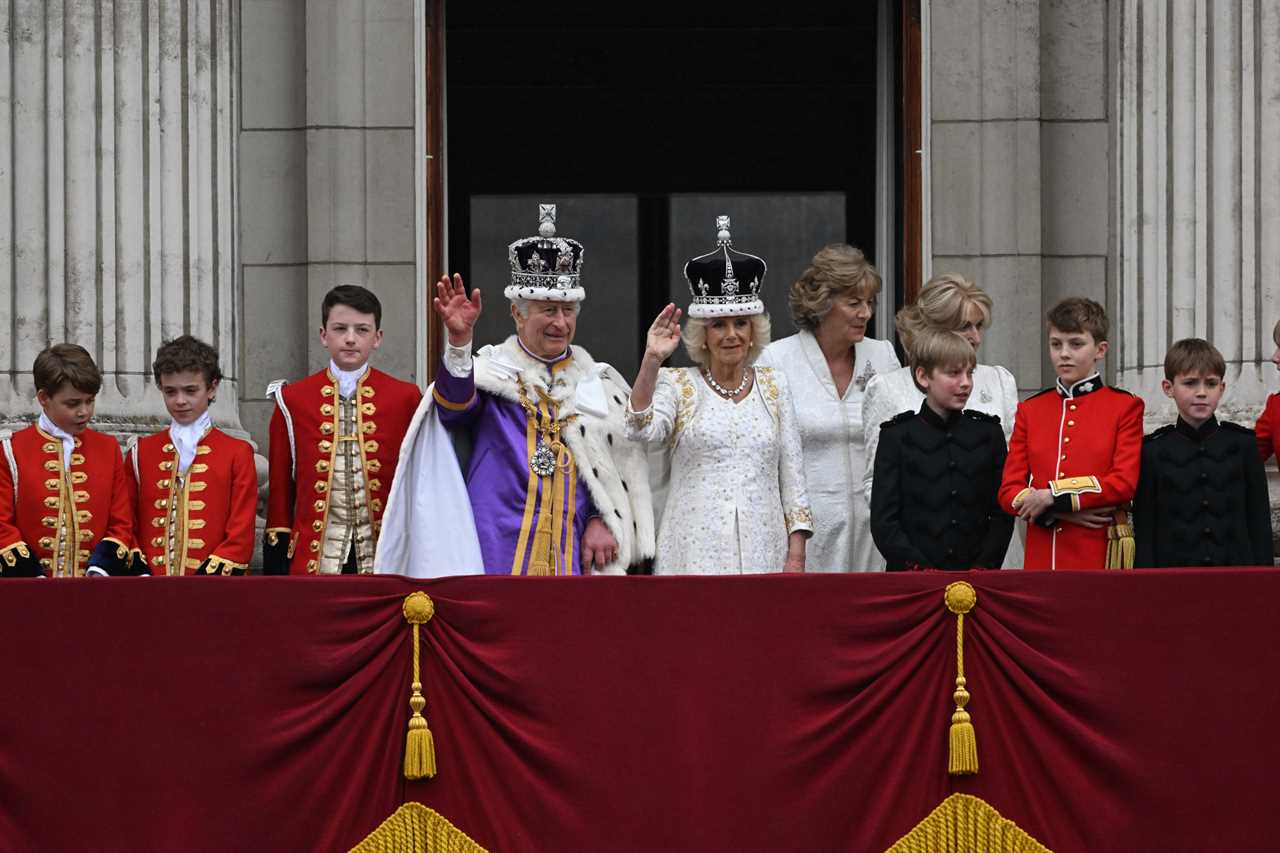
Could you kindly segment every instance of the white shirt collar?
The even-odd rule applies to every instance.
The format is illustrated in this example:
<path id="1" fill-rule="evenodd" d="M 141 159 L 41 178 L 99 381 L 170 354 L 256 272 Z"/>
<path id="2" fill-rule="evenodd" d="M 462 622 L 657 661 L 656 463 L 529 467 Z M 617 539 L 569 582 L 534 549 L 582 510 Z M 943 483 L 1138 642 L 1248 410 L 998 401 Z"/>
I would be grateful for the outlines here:
<path id="1" fill-rule="evenodd" d="M 63 461 L 65 469 L 71 466 L 71 458 L 75 443 L 74 436 L 58 427 L 42 412 L 39 417 L 38 425 L 45 433 L 61 440 L 63 451 Z"/>
<path id="2" fill-rule="evenodd" d="M 354 371 L 345 371 L 339 368 L 331 358 L 329 369 L 338 382 L 340 395 L 347 398 L 353 397 L 358 383 L 371 367 L 367 362 L 360 368 Z"/>
<path id="3" fill-rule="evenodd" d="M 181 425 L 175 421 L 171 421 L 169 432 L 172 441 L 179 453 L 179 471 L 185 473 L 194 460 L 200 439 L 212 425 L 210 412 L 206 410 L 196 421 L 187 425 Z"/>

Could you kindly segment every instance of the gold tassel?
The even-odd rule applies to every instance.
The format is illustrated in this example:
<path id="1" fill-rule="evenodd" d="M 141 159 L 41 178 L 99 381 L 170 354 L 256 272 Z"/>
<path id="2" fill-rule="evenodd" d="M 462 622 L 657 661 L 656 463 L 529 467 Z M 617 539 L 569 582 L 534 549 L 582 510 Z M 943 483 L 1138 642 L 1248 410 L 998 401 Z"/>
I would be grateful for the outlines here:
<path id="1" fill-rule="evenodd" d="M 1105 568 L 1110 570 L 1125 569 L 1133 569 L 1136 555 L 1136 546 L 1133 529 L 1126 511 L 1118 509 L 1113 519 L 1114 523 L 1107 528 L 1108 543 L 1107 547 Z"/>
<path id="2" fill-rule="evenodd" d="M 952 717 L 949 738 L 949 774 L 954 775 L 973 775 L 979 773 L 976 733 L 966 706 L 970 698 L 964 675 L 963 640 L 964 615 L 976 607 L 976 592 L 970 583 L 960 581 L 949 584 L 945 590 L 944 601 L 947 609 L 956 615 L 957 635 L 956 647 L 957 661 L 956 687 L 953 696 L 956 707 Z"/>
<path id="3" fill-rule="evenodd" d="M 429 596 L 419 591 L 407 596 L 402 607 L 404 618 L 411 625 L 413 656 L 413 675 L 410 704 L 412 713 L 408 726 L 404 767 L 404 777 L 409 780 L 417 780 L 434 777 L 436 773 L 436 762 L 433 737 L 423 713 L 426 704 L 420 679 L 420 661 L 419 626 L 429 621 L 434 613 L 434 605 Z"/>

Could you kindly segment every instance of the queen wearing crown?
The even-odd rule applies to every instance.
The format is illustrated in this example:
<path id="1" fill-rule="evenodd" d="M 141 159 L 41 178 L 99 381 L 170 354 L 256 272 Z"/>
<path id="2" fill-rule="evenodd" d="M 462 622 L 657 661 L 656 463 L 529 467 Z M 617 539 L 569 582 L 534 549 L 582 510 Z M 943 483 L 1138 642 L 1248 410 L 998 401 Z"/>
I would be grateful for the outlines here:
<path id="1" fill-rule="evenodd" d="M 657 316 L 647 335 L 646 348 L 626 414 L 627 437 L 664 448 L 670 467 L 670 489 L 658 530 L 655 574 L 725 574 L 804 570 L 806 541 L 812 532 L 811 511 L 806 493 L 800 439 L 785 376 L 771 369 L 753 365 L 769 341 L 770 323 L 759 294 L 767 266 L 761 258 L 733 249 L 728 217 L 717 218 L 718 244 L 715 250 L 686 262 L 684 273 L 693 293 L 683 340 L 694 367 L 660 368 L 681 342 L 680 311 L 671 303 Z"/>

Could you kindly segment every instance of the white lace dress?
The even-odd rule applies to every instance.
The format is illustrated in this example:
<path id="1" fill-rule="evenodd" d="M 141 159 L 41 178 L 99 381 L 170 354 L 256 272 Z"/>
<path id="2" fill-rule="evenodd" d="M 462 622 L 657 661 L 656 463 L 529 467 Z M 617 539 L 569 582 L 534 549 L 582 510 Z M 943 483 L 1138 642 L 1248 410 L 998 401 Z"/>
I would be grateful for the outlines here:
<path id="1" fill-rule="evenodd" d="M 863 418 L 867 424 L 866 435 L 867 456 L 862 478 L 863 491 L 866 501 L 870 503 L 873 484 L 874 460 L 881 425 L 903 411 L 918 411 L 925 397 L 914 384 L 909 367 L 904 367 L 896 371 L 878 376 L 868 384 L 863 404 Z M 1015 379 L 1003 366 L 978 365 L 974 373 L 974 385 L 966 408 L 999 416 L 1007 445 L 1012 432 L 1019 398 Z M 1003 568 L 1020 568 L 1023 564 L 1025 525 L 1018 525 L 1018 534 L 1012 537 Z"/>
<path id="2" fill-rule="evenodd" d="M 656 574 L 730 574 L 782 571 L 790 532 L 812 530 L 810 507 L 806 492 L 800 442 L 785 378 L 766 368 L 757 369 L 754 389 L 737 404 L 714 393 L 696 368 L 665 368 L 660 371 L 651 406 L 642 412 L 627 411 L 627 438 L 665 446 L 671 469 L 669 493 L 658 530 L 655 566 Z"/>
<path id="3" fill-rule="evenodd" d="M 792 392 L 803 448 L 806 482 L 813 507 L 814 533 L 807 546 L 806 571 L 882 571 L 886 563 L 874 546 L 869 527 L 869 503 L 863 498 L 861 486 L 864 466 L 863 389 L 877 376 L 900 368 L 892 343 L 868 338 L 855 346 L 854 379 L 840 397 L 825 358 L 813 334 L 803 331 L 768 345 L 760 362 L 776 367 L 786 376 Z"/>

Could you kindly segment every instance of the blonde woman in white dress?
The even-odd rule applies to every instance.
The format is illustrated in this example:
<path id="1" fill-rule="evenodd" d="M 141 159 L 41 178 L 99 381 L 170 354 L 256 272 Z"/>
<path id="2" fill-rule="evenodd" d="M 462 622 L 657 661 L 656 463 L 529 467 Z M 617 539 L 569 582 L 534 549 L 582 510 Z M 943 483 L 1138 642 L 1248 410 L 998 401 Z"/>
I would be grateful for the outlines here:
<path id="1" fill-rule="evenodd" d="M 820 250 L 789 292 L 791 313 L 799 333 L 768 345 L 760 361 L 785 375 L 792 392 L 802 443 L 807 488 L 813 506 L 814 534 L 807 547 L 807 571 L 840 572 L 884 570 L 886 564 L 871 539 L 868 502 L 862 495 L 862 476 L 871 460 L 864 457 L 863 397 L 866 386 L 877 376 L 897 370 L 900 365 L 891 343 L 866 337 L 881 278 L 859 250 L 846 244 L 832 244 Z"/>
<path id="2" fill-rule="evenodd" d="M 806 493 L 800 441 L 786 379 L 778 371 L 752 365 L 769 339 L 770 324 L 758 291 L 766 269 L 763 259 L 733 250 L 726 217 L 718 217 L 718 249 L 688 262 L 684 270 L 694 294 L 683 338 L 694 368 L 660 368 L 681 342 L 680 311 L 671 303 L 658 315 L 648 332 L 644 357 L 630 397 L 626 420 L 627 438 L 664 447 L 670 464 L 671 480 L 665 508 L 658 529 L 655 574 L 728 574 L 783 571 L 802 572 L 806 565 L 806 540 L 812 534 L 811 511 Z"/>
<path id="3" fill-rule="evenodd" d="M 932 278 L 920 292 L 914 303 L 899 310 L 895 322 L 902 345 L 909 351 L 913 340 L 924 330 L 957 331 L 978 351 L 991 320 L 993 307 L 991 298 L 972 282 L 956 274 L 942 274 Z M 867 426 L 867 454 L 862 483 L 866 501 L 870 504 L 873 487 L 874 460 L 881 425 L 903 411 L 918 411 L 925 395 L 916 387 L 909 366 L 877 377 L 868 384 L 863 404 L 863 416 Z M 978 364 L 973 374 L 973 388 L 966 408 L 998 416 L 1007 444 L 1013 429 L 1015 412 L 1019 401 L 1016 382 L 1010 371 L 1001 366 Z M 1005 568 L 1022 567 L 1024 548 L 1022 538 L 1016 534 L 1012 539 L 1003 564 Z"/>

